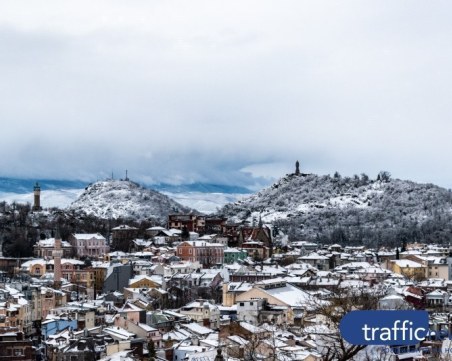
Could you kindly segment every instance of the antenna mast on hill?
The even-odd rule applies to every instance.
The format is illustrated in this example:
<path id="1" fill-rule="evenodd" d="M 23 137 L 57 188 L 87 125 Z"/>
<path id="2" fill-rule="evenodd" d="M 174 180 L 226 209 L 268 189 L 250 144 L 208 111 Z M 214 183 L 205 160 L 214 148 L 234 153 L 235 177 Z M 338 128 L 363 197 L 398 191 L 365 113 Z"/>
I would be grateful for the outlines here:
<path id="1" fill-rule="evenodd" d="M 128 176 L 128 171 L 126 168 L 126 174 L 125 181 L 129 181 Z"/>

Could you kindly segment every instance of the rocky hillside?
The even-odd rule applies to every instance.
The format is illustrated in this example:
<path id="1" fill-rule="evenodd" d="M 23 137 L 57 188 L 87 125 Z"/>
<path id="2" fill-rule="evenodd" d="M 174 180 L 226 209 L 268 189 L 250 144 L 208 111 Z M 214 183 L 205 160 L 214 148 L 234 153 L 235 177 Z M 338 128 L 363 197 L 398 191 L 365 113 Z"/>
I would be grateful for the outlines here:
<path id="1" fill-rule="evenodd" d="M 299 175 L 291 174 L 281 179 L 270 187 L 240 201 L 225 206 L 218 212 L 236 222 L 245 222 L 256 223 L 260 216 L 264 222 L 273 222 L 286 231 L 293 240 L 305 239 L 313 241 L 356 244 L 381 245 L 397 245 L 404 241 L 423 241 L 446 242 L 452 241 L 452 192 L 431 184 L 419 184 L 414 182 L 392 179 L 387 173 L 377 180 L 371 180 L 366 176 L 342 177 L 336 173 L 334 177 L 303 174 Z"/>
<path id="2" fill-rule="evenodd" d="M 168 214 L 181 212 L 184 213 L 192 211 L 190 208 L 183 206 L 166 196 L 156 191 L 145 188 L 136 183 L 130 181 L 116 180 L 108 180 L 106 181 L 100 181 L 89 185 L 77 200 L 76 200 L 66 209 L 80 213 L 85 213 L 99 218 L 108 219 L 131 219 L 135 220 L 154 219 L 164 223 L 167 219 Z"/>

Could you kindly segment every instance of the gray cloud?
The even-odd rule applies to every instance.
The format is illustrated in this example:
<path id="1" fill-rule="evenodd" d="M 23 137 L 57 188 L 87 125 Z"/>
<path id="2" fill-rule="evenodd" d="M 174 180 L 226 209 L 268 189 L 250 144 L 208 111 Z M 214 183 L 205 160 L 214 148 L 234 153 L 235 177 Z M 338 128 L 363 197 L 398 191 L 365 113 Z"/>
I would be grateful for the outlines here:
<path id="1" fill-rule="evenodd" d="M 436 183 L 451 188 L 452 171 L 447 166 L 451 149 L 451 44 L 452 26 L 448 18 L 452 7 L 449 2 L 394 1 L 292 1 L 281 3 L 274 1 L 253 1 L 231 2 L 198 1 L 182 2 L 112 1 L 63 3 L 49 0 L 35 5 L 19 1 L 1 5 L 0 18 L 0 123 L 1 127 L 0 160 L 1 176 L 77 178 L 92 180 L 127 169 L 139 180 L 154 182 L 182 182 L 199 181 L 258 186 L 285 172 L 292 171 L 294 161 L 299 158 L 305 171 L 326 174 L 339 170 L 343 175 L 365 172 L 374 177 L 380 169 L 387 169 L 396 177 Z"/>

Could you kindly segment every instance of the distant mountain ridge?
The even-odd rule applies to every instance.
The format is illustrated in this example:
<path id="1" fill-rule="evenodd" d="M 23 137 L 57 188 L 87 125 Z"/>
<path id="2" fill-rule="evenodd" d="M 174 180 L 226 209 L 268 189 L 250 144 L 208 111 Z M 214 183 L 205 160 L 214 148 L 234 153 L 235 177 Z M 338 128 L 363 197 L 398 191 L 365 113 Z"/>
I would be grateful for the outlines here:
<path id="1" fill-rule="evenodd" d="M 0 177 L 0 192 L 22 194 L 32 192 L 34 185 L 38 182 L 42 190 L 53 190 L 76 189 L 82 189 L 87 186 L 88 182 L 67 180 L 33 179 L 15 178 Z"/>
<path id="2" fill-rule="evenodd" d="M 289 174 L 268 187 L 255 194 L 234 203 L 225 205 L 218 213 L 236 222 L 257 223 L 260 217 L 264 222 L 272 222 L 288 232 L 292 239 L 299 240 L 304 239 L 322 242 L 333 242 L 377 245 L 382 244 L 400 245 L 402 241 L 421 241 L 448 242 L 452 241 L 452 193 L 446 189 L 430 184 L 421 184 L 410 181 L 386 178 L 371 181 L 365 174 L 360 177 L 322 176 L 311 174 Z"/>
<path id="3" fill-rule="evenodd" d="M 181 193 L 189 192 L 210 193 L 240 194 L 248 194 L 252 193 L 248 188 L 240 186 L 223 185 L 207 183 L 200 183 L 198 182 L 196 183 L 175 185 L 162 183 L 158 184 L 151 185 L 151 187 L 157 190 L 162 192 Z"/>
<path id="4" fill-rule="evenodd" d="M 33 187 L 37 181 L 42 189 L 41 198 L 43 207 L 50 207 L 65 208 L 71 203 L 78 198 L 85 188 L 90 183 L 78 180 L 73 181 L 69 180 L 31 179 L 0 177 L 0 201 L 5 201 L 8 203 L 33 203 Z M 214 212 L 223 205 L 227 203 L 233 202 L 245 195 L 249 195 L 253 192 L 244 187 L 196 182 L 197 183 L 175 185 L 165 183 L 153 184 L 142 184 L 143 187 L 153 189 L 162 193 L 179 203 L 189 208 L 194 208 L 206 214 Z"/>
<path id="5" fill-rule="evenodd" d="M 41 190 L 53 190 L 76 189 L 84 189 L 89 183 L 89 182 L 77 180 L 68 180 L 36 179 L 0 177 L 0 192 L 21 194 L 31 192 L 36 182 L 41 186 Z M 248 188 L 240 186 L 226 185 L 207 183 L 195 182 L 193 183 L 176 185 L 167 183 L 147 184 L 142 184 L 142 185 L 162 192 L 179 193 L 193 192 L 206 193 L 244 194 L 248 194 L 252 193 Z"/>
<path id="6" fill-rule="evenodd" d="M 175 213 L 187 213 L 196 211 L 180 204 L 160 192 L 150 189 L 145 188 L 137 183 L 131 181 L 119 180 L 107 180 L 93 183 L 87 186 L 85 190 L 67 209 L 76 213 L 92 215 L 99 218 L 106 219 L 112 218 L 117 219 L 119 218 L 135 220 L 154 219 L 162 223 L 167 221 L 168 214 Z"/>

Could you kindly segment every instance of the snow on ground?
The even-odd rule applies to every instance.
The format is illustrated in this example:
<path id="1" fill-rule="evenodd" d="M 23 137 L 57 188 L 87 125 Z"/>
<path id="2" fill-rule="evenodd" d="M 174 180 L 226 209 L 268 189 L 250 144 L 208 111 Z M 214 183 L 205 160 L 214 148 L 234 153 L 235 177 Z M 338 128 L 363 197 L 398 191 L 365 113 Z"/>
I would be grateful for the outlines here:
<path id="1" fill-rule="evenodd" d="M 262 213 L 258 212 L 252 212 L 251 216 L 249 217 L 248 221 L 252 222 L 253 219 L 258 220 L 260 216 L 262 220 L 264 222 L 270 223 L 275 221 L 275 220 L 288 218 L 287 217 L 289 213 L 290 215 L 290 212 L 286 212 L 276 211 L 272 209 L 270 209 Z"/>

